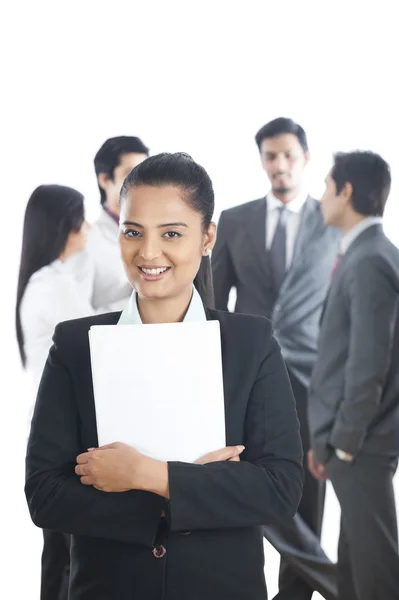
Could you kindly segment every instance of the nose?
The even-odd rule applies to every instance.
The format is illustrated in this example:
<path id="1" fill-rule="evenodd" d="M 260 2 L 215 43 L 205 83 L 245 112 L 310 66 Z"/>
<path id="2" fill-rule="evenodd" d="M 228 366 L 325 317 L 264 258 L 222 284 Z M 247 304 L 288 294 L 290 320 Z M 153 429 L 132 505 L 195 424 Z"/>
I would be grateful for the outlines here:
<path id="1" fill-rule="evenodd" d="M 150 236 L 144 236 L 141 242 L 139 251 L 139 255 L 146 261 L 151 261 L 155 259 L 160 257 L 162 253 L 159 242 L 156 237 Z"/>
<path id="2" fill-rule="evenodd" d="M 286 172 L 287 170 L 288 165 L 288 161 L 284 154 L 279 154 L 276 156 L 275 163 L 275 167 L 277 172 Z"/>

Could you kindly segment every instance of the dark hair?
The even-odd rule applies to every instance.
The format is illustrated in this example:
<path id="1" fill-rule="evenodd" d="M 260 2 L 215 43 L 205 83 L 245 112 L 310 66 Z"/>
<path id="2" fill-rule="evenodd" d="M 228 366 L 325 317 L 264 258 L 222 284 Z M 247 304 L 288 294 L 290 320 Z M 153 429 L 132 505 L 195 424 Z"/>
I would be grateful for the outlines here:
<path id="1" fill-rule="evenodd" d="M 185 199 L 194 210 L 202 215 L 202 222 L 203 230 L 207 231 L 212 220 L 214 209 L 214 192 L 212 182 L 205 169 L 194 161 L 187 153 L 163 153 L 151 157 L 147 159 L 132 170 L 125 180 L 120 193 L 121 203 L 129 188 L 141 186 L 162 186 L 171 185 L 181 188 L 185 195 Z M 195 278 L 194 284 L 202 299 L 205 307 L 214 308 L 214 298 L 211 265 L 209 256 L 202 257 L 199 270 Z"/>
<path id="2" fill-rule="evenodd" d="M 352 206 L 355 211 L 365 216 L 369 215 L 382 216 L 389 195 L 391 184 L 391 179 L 390 168 L 387 162 L 379 155 L 368 151 L 357 151 L 348 153 L 336 153 L 334 156 L 334 165 L 331 172 L 331 176 L 336 185 L 337 194 L 339 194 L 346 183 L 352 184 Z"/>
<path id="3" fill-rule="evenodd" d="M 18 344 L 22 362 L 26 366 L 26 356 L 24 350 L 24 339 L 20 315 L 20 306 L 30 278 L 36 271 L 58 259 L 65 247 L 69 234 L 74 231 L 79 231 L 84 221 L 84 200 L 83 195 L 74 189 L 58 185 L 41 185 L 33 192 L 28 202 L 25 213 L 24 221 L 22 247 L 18 282 L 16 308 L 16 328 Z"/>
<path id="4" fill-rule="evenodd" d="M 119 136 L 107 140 L 98 151 L 94 159 L 95 170 L 97 179 L 100 173 L 104 173 L 113 180 L 115 168 L 119 166 L 122 156 L 129 153 L 144 154 L 148 156 L 149 150 L 147 146 L 138 137 L 126 136 Z M 98 183 L 102 205 L 104 205 L 106 198 L 105 192 Z"/>
<path id="5" fill-rule="evenodd" d="M 306 133 L 302 127 L 291 119 L 280 117 L 268 123 L 261 128 L 256 135 L 255 138 L 256 143 L 260 151 L 263 140 L 277 137 L 283 134 L 292 134 L 296 136 L 304 152 L 308 152 L 308 145 Z"/>

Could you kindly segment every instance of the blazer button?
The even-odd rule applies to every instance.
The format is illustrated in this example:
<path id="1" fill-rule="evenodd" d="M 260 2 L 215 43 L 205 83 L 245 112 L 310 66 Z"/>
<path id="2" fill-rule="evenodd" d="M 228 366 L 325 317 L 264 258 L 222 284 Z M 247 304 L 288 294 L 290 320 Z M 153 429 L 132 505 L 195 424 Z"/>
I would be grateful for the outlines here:
<path id="1" fill-rule="evenodd" d="M 155 558 L 159 559 L 163 558 L 166 554 L 166 550 L 164 546 L 162 545 L 161 545 L 153 548 L 152 553 Z"/>
<path id="2" fill-rule="evenodd" d="M 182 531 L 181 530 L 180 535 L 185 536 L 187 536 L 191 534 L 191 531 Z"/>

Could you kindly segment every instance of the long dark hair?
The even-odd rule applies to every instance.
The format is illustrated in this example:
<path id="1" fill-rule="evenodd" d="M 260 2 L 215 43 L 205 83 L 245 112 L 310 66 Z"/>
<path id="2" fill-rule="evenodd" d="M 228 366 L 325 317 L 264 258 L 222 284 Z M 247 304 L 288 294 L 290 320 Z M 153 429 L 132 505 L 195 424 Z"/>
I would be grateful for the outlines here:
<path id="1" fill-rule="evenodd" d="M 58 185 L 41 185 L 33 192 L 28 202 L 25 213 L 21 256 L 17 291 L 16 312 L 16 330 L 19 350 L 23 366 L 26 366 L 26 357 L 24 349 L 24 338 L 21 324 L 20 311 L 20 306 L 29 280 L 35 272 L 59 258 L 65 248 L 69 234 L 74 231 L 79 231 L 84 221 L 84 199 L 82 194 L 71 188 Z"/>
<path id="2" fill-rule="evenodd" d="M 202 222 L 203 232 L 207 231 L 212 220 L 214 209 L 214 194 L 212 182 L 205 169 L 194 161 L 187 153 L 163 153 L 150 157 L 134 168 L 126 178 L 122 187 L 120 196 L 122 202 L 129 189 L 140 186 L 160 186 L 171 185 L 181 188 L 187 201 L 192 208 L 202 216 Z M 202 257 L 199 270 L 194 280 L 194 284 L 202 299 L 205 306 L 209 308 L 214 308 L 214 297 L 211 265 L 209 256 Z"/>

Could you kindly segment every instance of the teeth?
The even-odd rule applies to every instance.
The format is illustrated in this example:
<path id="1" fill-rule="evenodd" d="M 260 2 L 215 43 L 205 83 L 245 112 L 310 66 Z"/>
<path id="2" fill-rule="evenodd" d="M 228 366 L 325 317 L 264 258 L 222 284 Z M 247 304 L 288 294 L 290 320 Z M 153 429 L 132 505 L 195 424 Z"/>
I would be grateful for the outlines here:
<path id="1" fill-rule="evenodd" d="M 145 274 L 150 275 L 159 275 L 163 273 L 168 269 L 166 268 L 162 268 L 152 269 L 142 268 L 142 270 Z"/>

